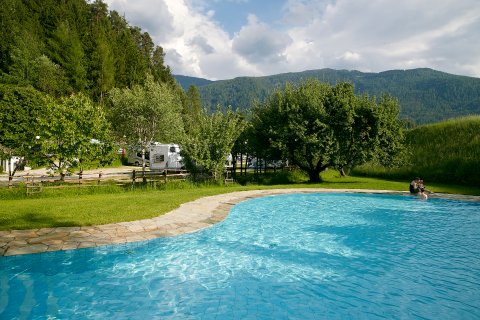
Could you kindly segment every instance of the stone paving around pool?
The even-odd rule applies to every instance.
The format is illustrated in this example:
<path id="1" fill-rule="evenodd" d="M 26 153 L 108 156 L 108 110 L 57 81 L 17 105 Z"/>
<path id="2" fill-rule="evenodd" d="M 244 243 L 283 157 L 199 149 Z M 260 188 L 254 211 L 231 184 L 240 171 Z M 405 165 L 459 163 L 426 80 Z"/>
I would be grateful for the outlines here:
<path id="1" fill-rule="evenodd" d="M 104 225 L 79 227 L 65 227 L 24 230 L 0 231 L 0 256 L 7 256 L 84 248 L 113 244 L 122 244 L 130 242 L 142 241 L 160 237 L 173 236 L 196 231 L 208 227 L 225 219 L 232 206 L 247 199 L 270 195 L 290 193 L 335 192 L 349 192 L 401 194 L 408 194 L 408 192 L 396 192 L 384 190 L 319 189 L 311 188 L 302 188 L 300 189 L 284 189 L 256 190 L 235 192 L 202 198 L 183 204 L 178 208 L 166 214 L 153 218 L 130 222 L 123 222 Z M 480 201 L 480 197 L 476 197 L 452 195 L 439 195 L 443 197 L 450 197 L 456 199 Z"/>

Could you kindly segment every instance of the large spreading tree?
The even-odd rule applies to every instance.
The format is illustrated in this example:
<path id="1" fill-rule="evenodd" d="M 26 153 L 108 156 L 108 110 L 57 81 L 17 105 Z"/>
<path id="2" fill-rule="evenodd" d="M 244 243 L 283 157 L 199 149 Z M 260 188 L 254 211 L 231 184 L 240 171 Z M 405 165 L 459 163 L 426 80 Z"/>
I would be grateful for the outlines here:
<path id="1" fill-rule="evenodd" d="M 77 94 L 62 99 L 58 101 L 52 99 L 47 103 L 45 115 L 39 118 L 41 135 L 38 139 L 41 146 L 41 150 L 42 156 L 46 158 L 48 166 L 59 172 L 63 178 L 67 170 L 78 167 L 82 170 L 84 163 L 98 162 L 101 166 L 113 161 L 113 140 L 111 134 L 110 125 L 107 120 L 105 113 L 101 107 L 95 104 L 86 96 L 82 94 Z"/>
<path id="2" fill-rule="evenodd" d="M 254 107 L 252 122 L 256 146 L 266 154 L 280 154 L 307 173 L 311 182 L 321 182 L 320 173 L 330 167 L 342 170 L 382 156 L 385 163 L 401 150 L 403 136 L 400 123 L 398 119 L 399 106 L 397 101 L 389 97 L 383 97 L 379 102 L 366 96 L 356 96 L 352 85 L 348 83 L 340 83 L 333 87 L 315 80 L 310 80 L 298 86 L 286 85 L 284 89 L 274 92 L 265 103 Z"/>

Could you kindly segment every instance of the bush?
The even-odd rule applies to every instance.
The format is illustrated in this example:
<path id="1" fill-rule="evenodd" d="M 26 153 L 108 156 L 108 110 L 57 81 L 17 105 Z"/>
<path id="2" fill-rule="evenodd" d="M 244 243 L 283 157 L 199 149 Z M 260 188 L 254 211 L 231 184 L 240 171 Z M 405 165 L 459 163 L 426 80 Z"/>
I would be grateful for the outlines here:
<path id="1" fill-rule="evenodd" d="M 237 175 L 235 179 L 239 184 L 244 186 L 248 184 L 273 185 L 292 184 L 299 183 L 303 183 L 308 181 L 308 176 L 304 173 L 298 170 L 294 170 L 292 171 L 284 171 L 270 172 L 259 174 L 249 173 L 246 175 Z"/>

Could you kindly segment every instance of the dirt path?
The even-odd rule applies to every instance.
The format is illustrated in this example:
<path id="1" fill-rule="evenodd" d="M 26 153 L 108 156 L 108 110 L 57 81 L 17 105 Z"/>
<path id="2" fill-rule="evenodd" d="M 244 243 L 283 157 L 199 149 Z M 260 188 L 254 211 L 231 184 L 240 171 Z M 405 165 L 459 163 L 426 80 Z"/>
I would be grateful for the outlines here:
<path id="1" fill-rule="evenodd" d="M 141 167 L 131 166 L 123 166 L 119 167 L 101 168 L 86 170 L 83 171 L 83 175 L 85 178 L 88 177 L 98 176 L 99 173 L 102 173 L 104 175 L 110 175 L 118 173 L 132 172 L 134 170 L 141 170 Z M 24 178 L 22 177 L 28 174 L 28 175 L 38 177 L 45 176 L 49 176 L 48 171 L 50 171 L 45 168 L 36 169 L 23 171 L 17 171 L 14 177 L 14 181 L 18 181 Z M 0 176 L 0 181 L 8 181 L 8 174 L 3 172 Z M 79 171 L 74 171 L 74 177 L 78 172 Z"/>

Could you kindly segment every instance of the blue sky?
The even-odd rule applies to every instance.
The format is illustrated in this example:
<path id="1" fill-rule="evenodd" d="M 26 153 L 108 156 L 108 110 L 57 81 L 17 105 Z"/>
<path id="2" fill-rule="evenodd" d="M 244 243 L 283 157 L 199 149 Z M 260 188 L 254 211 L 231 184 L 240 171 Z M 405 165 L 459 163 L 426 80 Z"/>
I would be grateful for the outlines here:
<path id="1" fill-rule="evenodd" d="M 480 0 L 105 0 L 111 10 L 115 10 L 124 15 L 129 23 L 140 27 L 151 35 L 155 43 L 163 47 L 166 53 L 166 62 L 174 73 L 216 80 L 245 76 L 259 76 L 315 69 L 328 68 L 377 72 L 394 69 L 431 68 L 455 74 L 480 77 Z"/>
<path id="2" fill-rule="evenodd" d="M 219 23 L 221 27 L 231 35 L 240 30 L 248 21 L 248 15 L 253 13 L 261 20 L 269 24 L 276 25 L 280 25 L 282 16 L 282 8 L 285 3 L 283 0 L 253 0 L 247 1 L 243 0 L 218 0 L 216 1 L 193 1 L 193 5 L 199 10 L 207 14 L 209 10 L 213 10 L 215 13 L 212 18 Z"/>

